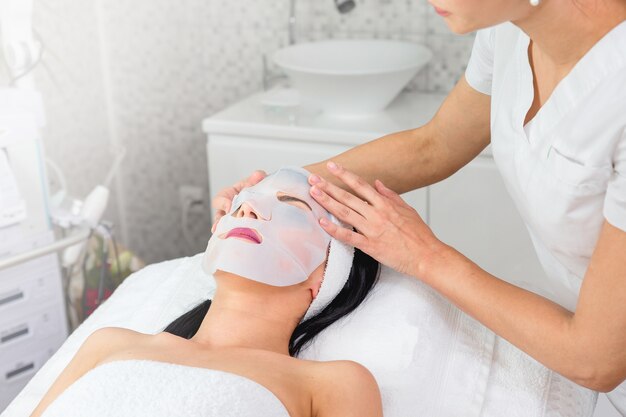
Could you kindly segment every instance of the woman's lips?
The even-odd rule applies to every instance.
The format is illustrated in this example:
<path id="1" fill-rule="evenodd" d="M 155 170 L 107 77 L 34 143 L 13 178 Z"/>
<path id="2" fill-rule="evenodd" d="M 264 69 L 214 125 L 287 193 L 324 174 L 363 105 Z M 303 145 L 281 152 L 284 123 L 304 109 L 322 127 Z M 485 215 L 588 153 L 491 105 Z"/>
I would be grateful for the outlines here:
<path id="1" fill-rule="evenodd" d="M 439 8 L 435 6 L 433 6 L 437 14 L 438 14 L 443 17 L 446 17 L 450 15 L 451 13 L 445 10 Z"/>
<path id="2" fill-rule="evenodd" d="M 260 235 L 254 229 L 246 228 L 234 228 L 225 235 L 224 239 L 231 237 L 236 237 L 244 239 L 252 242 L 258 244 L 262 242 Z"/>

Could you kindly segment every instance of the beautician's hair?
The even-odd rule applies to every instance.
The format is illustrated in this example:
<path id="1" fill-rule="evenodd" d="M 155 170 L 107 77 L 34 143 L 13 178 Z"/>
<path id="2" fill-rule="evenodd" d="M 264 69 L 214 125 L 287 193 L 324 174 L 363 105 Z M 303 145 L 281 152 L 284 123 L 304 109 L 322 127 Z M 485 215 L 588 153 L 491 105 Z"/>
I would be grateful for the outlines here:
<path id="1" fill-rule="evenodd" d="M 318 314 L 299 324 L 295 329 L 291 337 L 289 345 L 289 352 L 291 356 L 297 356 L 301 349 L 317 335 L 336 321 L 355 310 L 364 300 L 378 279 L 380 266 L 377 261 L 362 251 L 355 249 L 353 262 L 348 280 L 340 292 L 330 304 Z M 198 330 L 211 305 L 211 300 L 206 300 L 179 317 L 167 326 L 163 331 L 188 339 L 192 338 Z"/>

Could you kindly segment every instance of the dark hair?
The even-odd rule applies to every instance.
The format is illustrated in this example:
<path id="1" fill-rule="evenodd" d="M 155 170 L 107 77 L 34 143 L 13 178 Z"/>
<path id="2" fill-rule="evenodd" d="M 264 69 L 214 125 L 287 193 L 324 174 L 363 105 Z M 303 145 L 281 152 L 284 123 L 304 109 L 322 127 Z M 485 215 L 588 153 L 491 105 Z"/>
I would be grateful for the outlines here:
<path id="1" fill-rule="evenodd" d="M 379 271 L 379 264 L 375 259 L 356 248 L 348 280 L 337 296 L 332 300 L 328 306 L 315 316 L 311 317 L 298 325 L 291 336 L 289 344 L 289 352 L 291 356 L 296 356 L 304 346 L 318 334 L 333 323 L 356 309 L 366 297 L 378 279 Z M 211 305 L 211 300 L 206 300 L 182 315 L 169 324 L 163 331 L 188 339 L 195 335 Z"/>

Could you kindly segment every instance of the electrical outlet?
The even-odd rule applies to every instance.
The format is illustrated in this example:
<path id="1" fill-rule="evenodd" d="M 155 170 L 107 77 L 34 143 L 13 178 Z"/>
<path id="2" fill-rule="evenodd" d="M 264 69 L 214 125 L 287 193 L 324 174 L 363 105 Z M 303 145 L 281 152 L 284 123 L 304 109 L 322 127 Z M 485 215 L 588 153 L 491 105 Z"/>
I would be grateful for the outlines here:
<path id="1" fill-rule="evenodd" d="M 184 185 L 179 188 L 179 195 L 181 207 L 184 209 L 188 208 L 192 212 L 202 212 L 206 210 L 204 198 L 204 189 L 201 187 L 189 185 Z"/>

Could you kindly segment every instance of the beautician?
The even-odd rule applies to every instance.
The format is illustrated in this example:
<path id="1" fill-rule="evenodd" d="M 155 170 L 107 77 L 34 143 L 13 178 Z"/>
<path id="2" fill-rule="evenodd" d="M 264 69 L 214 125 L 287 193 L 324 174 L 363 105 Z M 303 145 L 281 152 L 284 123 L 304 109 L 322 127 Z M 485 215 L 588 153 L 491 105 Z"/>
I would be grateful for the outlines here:
<path id="1" fill-rule="evenodd" d="M 476 319 L 549 368 L 583 386 L 598 391 L 611 391 L 626 378 L 626 0 L 506 0 L 433 0 L 433 6 L 455 33 L 478 31 L 467 70 L 428 125 L 412 130 L 392 134 L 355 148 L 327 161 L 305 167 L 315 173 L 310 178 L 312 196 L 340 219 L 354 227 L 356 231 L 320 221 L 329 234 L 360 249 L 387 266 L 422 280 Z M 488 144 L 508 190 L 524 220 L 548 279 L 533 291 L 510 284 L 505 277 L 495 277 L 437 238 L 414 210 L 396 194 L 433 184 L 445 179 L 473 160 Z M 244 184 L 256 183 L 265 173 L 256 172 L 244 182 L 222 191 L 213 201 L 217 220 L 229 209 L 232 198 Z"/>

